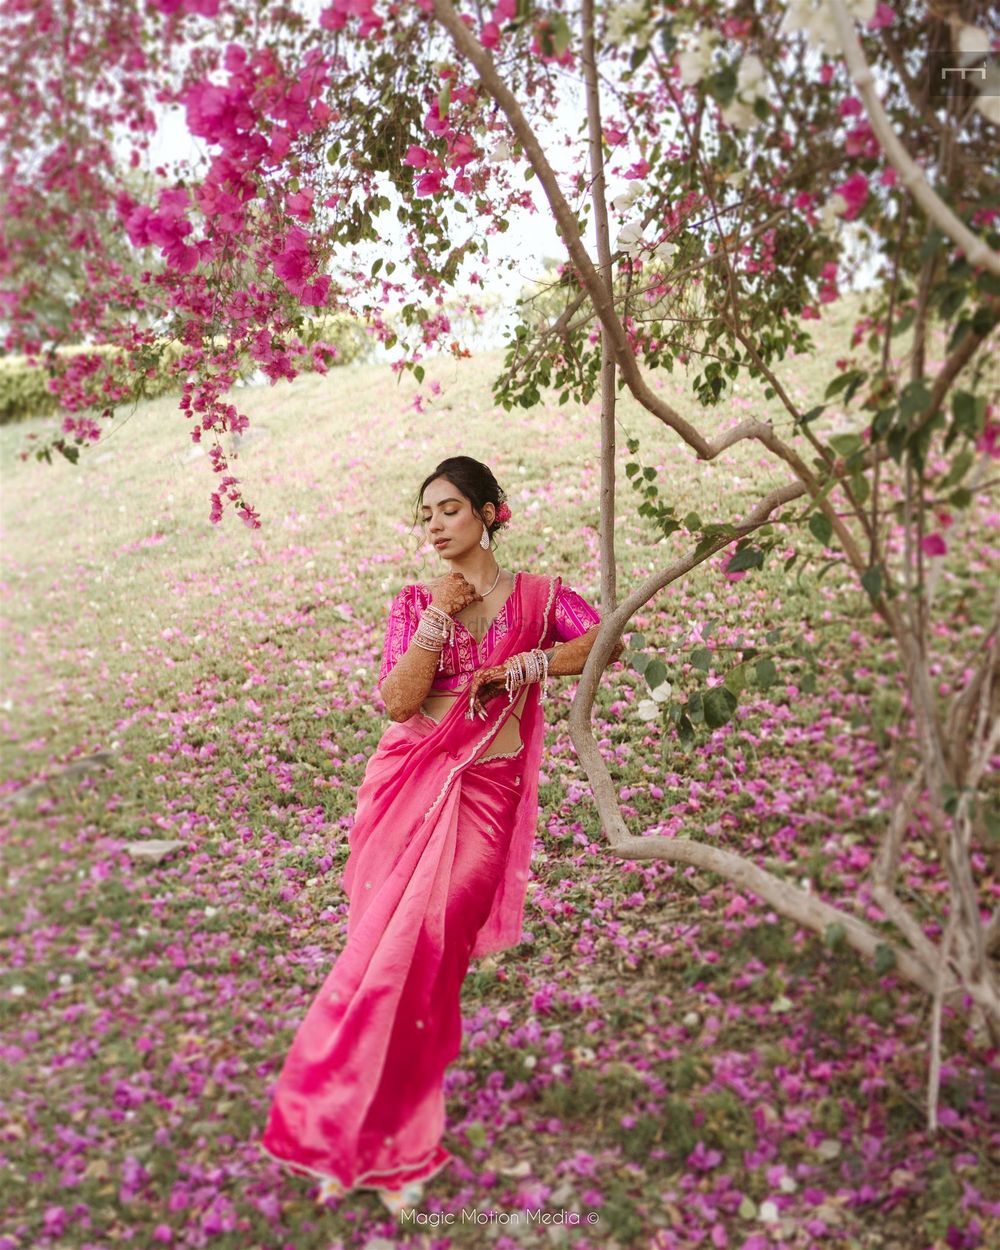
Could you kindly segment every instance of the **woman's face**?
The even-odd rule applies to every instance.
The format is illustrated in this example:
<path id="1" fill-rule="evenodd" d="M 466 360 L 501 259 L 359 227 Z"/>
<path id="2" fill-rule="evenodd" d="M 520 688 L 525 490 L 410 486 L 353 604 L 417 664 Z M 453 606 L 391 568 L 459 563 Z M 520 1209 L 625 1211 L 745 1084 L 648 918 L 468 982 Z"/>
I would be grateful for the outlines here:
<path id="1" fill-rule="evenodd" d="M 452 483 L 444 478 L 437 478 L 424 489 L 422 500 L 422 513 L 425 534 L 428 541 L 435 545 L 435 550 L 445 559 L 453 560 L 469 552 L 479 544 L 483 530 L 483 522 L 473 511 L 471 501 Z M 487 520 L 492 522 L 495 512 L 494 506 L 488 502 L 483 510 Z"/>

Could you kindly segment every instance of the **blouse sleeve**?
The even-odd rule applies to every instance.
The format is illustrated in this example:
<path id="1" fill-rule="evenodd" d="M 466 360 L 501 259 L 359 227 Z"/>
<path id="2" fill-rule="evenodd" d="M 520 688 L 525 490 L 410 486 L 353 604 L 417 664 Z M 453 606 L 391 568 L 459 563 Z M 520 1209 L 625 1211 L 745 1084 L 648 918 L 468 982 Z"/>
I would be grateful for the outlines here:
<path id="1" fill-rule="evenodd" d="M 378 681 L 379 686 L 407 649 L 418 622 L 414 594 L 416 586 L 408 585 L 402 588 L 395 597 L 390 608 Z"/>
<path id="2" fill-rule="evenodd" d="M 554 641 L 559 642 L 569 641 L 585 633 L 593 626 L 600 623 L 601 619 L 599 612 L 586 601 L 578 592 L 567 586 L 561 586 L 556 597 L 554 617 Z"/>

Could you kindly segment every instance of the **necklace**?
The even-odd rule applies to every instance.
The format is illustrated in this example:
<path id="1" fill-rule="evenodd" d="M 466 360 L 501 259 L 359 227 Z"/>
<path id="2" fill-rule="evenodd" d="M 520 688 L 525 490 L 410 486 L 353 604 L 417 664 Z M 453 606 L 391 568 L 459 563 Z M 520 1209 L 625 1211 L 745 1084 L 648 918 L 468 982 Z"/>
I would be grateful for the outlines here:
<path id="1" fill-rule="evenodd" d="M 498 572 L 496 577 L 494 581 L 489 590 L 483 593 L 482 598 L 484 598 L 493 591 L 498 583 L 501 573 L 502 569 L 498 565 Z"/>

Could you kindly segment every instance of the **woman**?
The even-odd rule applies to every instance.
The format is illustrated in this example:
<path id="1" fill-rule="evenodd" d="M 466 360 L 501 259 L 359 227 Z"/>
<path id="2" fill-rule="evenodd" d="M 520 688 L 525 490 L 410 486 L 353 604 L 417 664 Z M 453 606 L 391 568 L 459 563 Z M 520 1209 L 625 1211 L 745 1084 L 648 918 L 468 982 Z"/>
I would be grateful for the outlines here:
<path id="1" fill-rule="evenodd" d="M 460 990 L 471 958 L 518 944 L 537 818 L 537 784 L 544 729 L 542 702 L 548 677 L 581 673 L 599 625 L 599 614 L 557 577 L 503 570 L 492 553 L 490 540 L 511 515 L 491 470 L 468 456 L 443 460 L 423 484 L 417 497 L 427 535 L 451 570 L 428 585 L 408 584 L 394 597 L 378 684 L 393 723 L 384 732 L 360 785 L 343 882 L 349 901 L 347 943 L 300 1026 L 280 1074 L 261 1148 L 297 1173 L 323 1178 L 319 1202 L 354 1189 L 374 1189 L 394 1213 L 420 1200 L 422 1183 L 451 1159 L 444 1145 L 444 1071 L 460 1052 L 461 1034 Z"/>

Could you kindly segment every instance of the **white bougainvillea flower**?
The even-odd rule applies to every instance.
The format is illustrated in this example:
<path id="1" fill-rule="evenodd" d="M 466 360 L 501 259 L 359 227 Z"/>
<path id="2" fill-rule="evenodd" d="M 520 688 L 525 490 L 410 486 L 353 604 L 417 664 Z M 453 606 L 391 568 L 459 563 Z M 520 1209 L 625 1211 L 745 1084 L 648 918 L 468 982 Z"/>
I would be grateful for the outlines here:
<path id="1" fill-rule="evenodd" d="M 825 230 L 830 230 L 835 227 L 840 217 L 848 208 L 847 201 L 839 192 L 835 192 L 821 211 L 820 216 L 822 225 Z"/>
<path id="2" fill-rule="evenodd" d="M 779 28 L 779 33 L 788 34 L 801 30 L 815 46 L 831 55 L 841 50 L 832 13 L 826 0 L 790 0 Z M 856 22 L 865 25 L 874 17 L 878 0 L 845 0 L 845 7 Z"/>
<path id="3" fill-rule="evenodd" d="M 509 145 L 506 140 L 500 140 L 495 146 L 487 158 L 489 163 L 500 163 L 512 160 L 512 152 Z"/>
<path id="4" fill-rule="evenodd" d="M 720 111 L 725 122 L 736 129 L 747 131 L 758 125 L 760 121 L 750 105 L 738 97 L 734 97 L 732 101 Z"/>
<path id="5" fill-rule="evenodd" d="M 767 74 L 762 61 L 754 54 L 749 54 L 741 60 L 737 78 L 737 94 L 744 98 L 755 97 L 764 93 L 762 89 L 766 81 Z"/>
<path id="6" fill-rule="evenodd" d="M 642 223 L 630 222 L 624 225 L 619 232 L 616 242 L 616 249 L 626 252 L 629 256 L 633 256 L 638 252 L 645 242 L 642 231 Z"/>
<path id="7" fill-rule="evenodd" d="M 629 210 L 645 189 L 641 182 L 634 180 L 629 182 L 627 190 L 621 193 L 612 200 L 611 205 L 615 211 L 623 213 Z"/>
<path id="8" fill-rule="evenodd" d="M 678 39 L 678 67 L 680 80 L 687 86 L 694 86 L 703 79 L 709 71 L 717 38 L 713 31 L 686 31 Z"/>
<path id="9" fill-rule="evenodd" d="M 670 683 L 663 681 L 649 692 L 651 697 L 641 699 L 636 706 L 637 714 L 641 720 L 650 721 L 659 718 L 661 711 L 661 706 L 670 696 L 672 689 Z"/>
<path id="10" fill-rule="evenodd" d="M 627 0 L 618 4 L 608 14 L 606 33 L 607 43 L 620 46 L 631 39 L 639 49 L 648 45 L 653 29 L 647 13 L 644 0 Z"/>
<path id="11" fill-rule="evenodd" d="M 654 247 L 654 255 L 661 259 L 666 260 L 671 260 L 678 250 L 678 245 L 669 241 L 663 240 Z"/>

